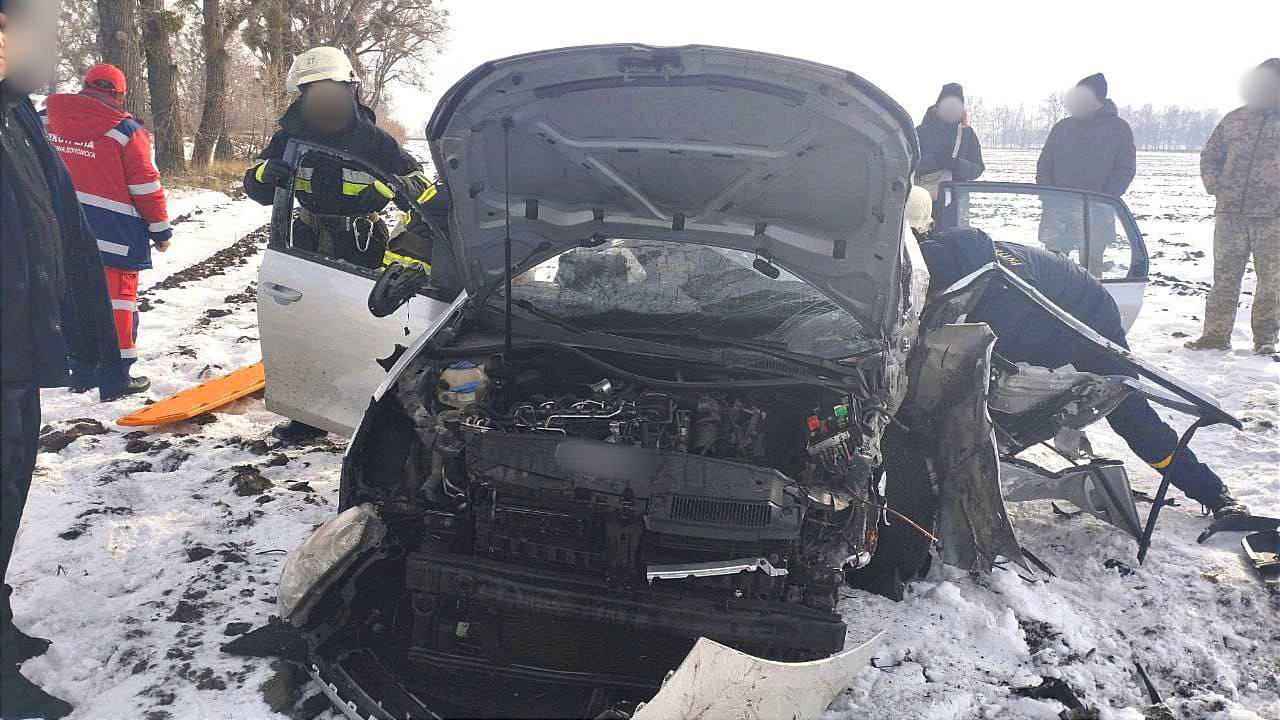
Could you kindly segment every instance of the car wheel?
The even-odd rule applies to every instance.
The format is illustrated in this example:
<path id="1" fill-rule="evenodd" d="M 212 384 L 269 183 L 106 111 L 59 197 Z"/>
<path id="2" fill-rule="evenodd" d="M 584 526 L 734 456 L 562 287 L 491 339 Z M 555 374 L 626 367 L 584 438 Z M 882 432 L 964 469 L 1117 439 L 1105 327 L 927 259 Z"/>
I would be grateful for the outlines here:
<path id="1" fill-rule="evenodd" d="M 938 511 L 938 501 L 924 453 L 910 437 L 906 429 L 898 425 L 889 425 L 881 439 L 882 469 L 886 476 L 885 490 L 887 506 L 931 532 L 935 530 Z M 846 579 L 850 586 L 897 600 L 902 600 L 906 583 L 926 574 L 931 562 L 931 541 L 908 523 L 890 514 L 887 524 L 882 521 L 876 551 L 867 567 L 847 572 Z"/>

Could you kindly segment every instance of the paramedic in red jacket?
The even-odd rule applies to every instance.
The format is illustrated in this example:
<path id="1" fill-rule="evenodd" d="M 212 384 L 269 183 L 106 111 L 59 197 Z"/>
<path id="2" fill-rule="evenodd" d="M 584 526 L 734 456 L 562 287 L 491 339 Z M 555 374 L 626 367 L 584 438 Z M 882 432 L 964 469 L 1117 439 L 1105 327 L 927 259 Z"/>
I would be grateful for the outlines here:
<path id="1" fill-rule="evenodd" d="M 85 76 L 83 89 L 77 94 L 56 94 L 47 98 L 45 114 L 47 135 L 67 167 L 102 256 L 112 305 L 121 357 L 119 364 L 98 366 L 96 379 L 92 368 L 72 363 L 72 391 L 86 391 L 97 384 L 103 402 L 146 390 L 151 385 L 146 377 L 130 377 L 129 369 L 136 359 L 138 271 L 151 268 L 151 246 L 162 252 L 168 248 L 172 232 L 169 225 L 164 190 L 153 162 L 150 136 L 139 121 L 123 110 L 122 102 L 127 89 L 124 74 L 111 64 L 100 64 L 91 68 Z"/>

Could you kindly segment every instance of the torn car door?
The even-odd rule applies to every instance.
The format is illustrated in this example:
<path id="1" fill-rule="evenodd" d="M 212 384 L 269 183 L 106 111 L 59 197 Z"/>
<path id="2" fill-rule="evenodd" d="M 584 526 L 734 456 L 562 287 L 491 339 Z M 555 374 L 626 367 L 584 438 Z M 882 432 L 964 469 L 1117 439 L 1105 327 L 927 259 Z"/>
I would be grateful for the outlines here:
<path id="1" fill-rule="evenodd" d="M 1067 383 L 1057 407 L 1039 407 L 1036 416 L 1061 414 L 1064 421 L 1102 418 L 1127 392 L 1138 392 L 1155 401 L 1195 416 L 1199 425 L 1227 424 L 1240 429 L 1240 421 L 1223 411 L 1215 400 L 1195 391 L 1095 333 L 1001 265 L 993 263 L 958 281 L 926 308 L 921 320 L 921 341 L 909 365 L 909 390 L 899 415 L 930 451 L 941 499 L 938 522 L 944 562 L 968 570 L 988 570 L 997 554 L 1021 563 L 1021 552 L 1005 511 L 995 426 L 988 412 L 993 336 L 986 324 L 964 324 L 967 313 L 993 282 L 1006 287 L 1044 310 L 1046 322 L 1060 322 L 1079 340 L 1113 356 L 1135 377 L 1156 384 L 1164 393 L 1133 379 L 1087 377 L 1091 398 L 1069 390 L 1078 383 Z M 1106 520 L 1132 533 L 1134 512 L 1120 499 L 1096 495 L 1123 487 L 1105 477 L 1089 485 L 1081 507 L 1088 510 L 1108 511 Z M 998 398 L 1014 410 L 1015 397 Z M 1008 448 L 1015 452 L 1026 447 L 1015 442 Z M 1068 410 L 1071 403 L 1079 403 L 1077 410 Z"/>
<path id="2" fill-rule="evenodd" d="M 987 409 L 991 354 L 996 338 L 986 324 L 948 324 L 927 327 L 909 366 L 909 390 L 900 413 L 911 426 L 912 432 L 929 452 L 940 495 L 938 526 L 943 562 L 962 569 L 989 572 L 998 555 L 1022 563 L 1022 553 L 1004 506 L 999 483 L 999 459 L 994 438 L 994 427 Z"/>

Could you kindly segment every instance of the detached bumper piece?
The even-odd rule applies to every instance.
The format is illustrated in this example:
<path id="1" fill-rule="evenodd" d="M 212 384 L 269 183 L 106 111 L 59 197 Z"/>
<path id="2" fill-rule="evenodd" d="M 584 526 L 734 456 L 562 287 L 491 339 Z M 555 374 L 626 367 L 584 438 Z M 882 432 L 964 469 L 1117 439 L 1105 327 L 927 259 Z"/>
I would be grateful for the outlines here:
<path id="1" fill-rule="evenodd" d="M 451 671 L 475 677 L 475 673 L 589 687 L 654 692 L 667 672 L 678 666 L 702 636 L 764 658 L 785 661 L 810 661 L 829 657 L 843 648 L 846 627 L 838 616 L 794 604 L 752 599 L 731 600 L 661 592 L 661 584 L 628 591 L 613 589 L 589 579 L 526 569 L 470 556 L 414 554 L 407 560 L 406 585 L 413 597 L 413 634 L 409 658 L 425 672 Z"/>
<path id="2" fill-rule="evenodd" d="M 821 717 L 832 701 L 870 660 L 881 639 L 883 631 L 857 647 L 823 660 L 801 663 L 779 663 L 756 658 L 703 638 L 653 698 L 639 707 L 631 720 L 665 720 L 669 718 L 789 718 L 803 720 Z"/>

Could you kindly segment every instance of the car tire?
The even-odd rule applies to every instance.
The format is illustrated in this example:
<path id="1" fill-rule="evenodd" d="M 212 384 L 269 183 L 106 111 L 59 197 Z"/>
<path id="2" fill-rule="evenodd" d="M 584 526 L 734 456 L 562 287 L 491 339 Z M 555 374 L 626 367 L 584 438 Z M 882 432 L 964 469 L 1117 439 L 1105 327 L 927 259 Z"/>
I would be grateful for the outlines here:
<path id="1" fill-rule="evenodd" d="M 939 504 L 925 455 L 903 426 L 894 424 L 887 428 L 881 441 L 882 461 L 881 468 L 885 474 L 885 499 L 888 506 L 930 532 L 935 532 Z M 876 552 L 867 566 L 845 573 L 849 586 L 896 600 L 903 598 L 906 583 L 927 574 L 932 558 L 932 542 L 909 524 L 890 514 L 887 522 L 880 525 Z"/>

